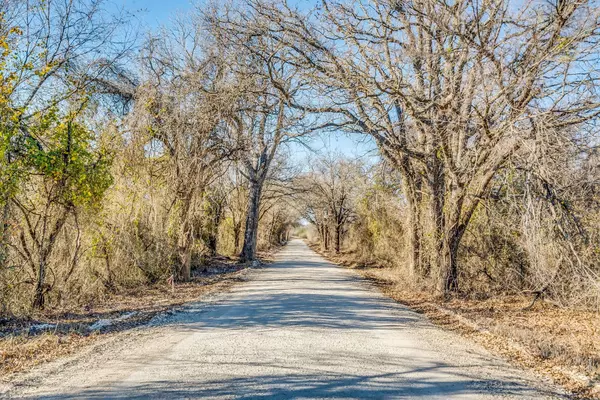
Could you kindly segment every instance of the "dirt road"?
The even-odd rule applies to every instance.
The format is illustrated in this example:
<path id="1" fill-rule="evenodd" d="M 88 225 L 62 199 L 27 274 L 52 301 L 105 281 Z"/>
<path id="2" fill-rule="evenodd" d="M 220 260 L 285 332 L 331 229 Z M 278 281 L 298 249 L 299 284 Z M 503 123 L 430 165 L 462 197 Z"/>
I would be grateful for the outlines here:
<path id="1" fill-rule="evenodd" d="M 555 398 L 561 396 L 551 386 L 509 366 L 465 339 L 434 327 L 421 316 L 388 299 L 352 272 L 327 263 L 299 240 L 293 240 L 278 256 L 277 263 L 253 272 L 249 281 L 239 285 L 212 304 L 200 303 L 188 307 L 148 327 L 139 328 L 75 358 L 46 366 L 32 373 L 22 385 L 3 395 L 24 398 L 258 398 L 473 398 Z"/>

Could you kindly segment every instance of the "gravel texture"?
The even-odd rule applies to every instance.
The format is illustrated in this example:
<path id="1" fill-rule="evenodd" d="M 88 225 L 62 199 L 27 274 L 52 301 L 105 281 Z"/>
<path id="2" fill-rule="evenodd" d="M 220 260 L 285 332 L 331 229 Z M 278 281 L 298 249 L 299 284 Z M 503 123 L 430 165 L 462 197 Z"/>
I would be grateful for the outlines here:
<path id="1" fill-rule="evenodd" d="M 520 399 L 562 398 L 563 394 L 551 384 L 508 365 L 462 337 L 436 328 L 422 316 L 388 299 L 354 273 L 326 262 L 299 240 L 294 240 L 278 254 L 276 262 L 263 269 L 250 272 L 247 281 L 214 298 L 187 306 L 156 319 L 146 326 L 113 337 L 75 357 L 50 364 L 31 372 L 18 385 L 0 390 L 0 397 L 31 398 L 253 398 L 369 398 L 476 399 L 497 398 Z"/>

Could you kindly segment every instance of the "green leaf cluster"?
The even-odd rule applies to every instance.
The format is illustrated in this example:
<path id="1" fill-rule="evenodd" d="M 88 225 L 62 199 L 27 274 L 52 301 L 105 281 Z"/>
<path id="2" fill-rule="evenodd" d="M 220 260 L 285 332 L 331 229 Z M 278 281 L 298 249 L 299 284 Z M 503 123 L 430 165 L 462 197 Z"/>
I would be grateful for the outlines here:
<path id="1" fill-rule="evenodd" d="M 23 164 L 30 176 L 41 176 L 46 183 L 54 183 L 58 189 L 57 192 L 58 200 L 66 204 L 76 206 L 92 206 L 98 204 L 105 192 L 113 184 L 113 178 L 110 171 L 112 160 L 111 152 L 97 143 L 92 132 L 84 125 L 77 122 L 72 115 L 61 117 L 55 109 L 40 118 L 37 124 L 32 127 L 25 143 L 25 154 L 23 158 Z"/>

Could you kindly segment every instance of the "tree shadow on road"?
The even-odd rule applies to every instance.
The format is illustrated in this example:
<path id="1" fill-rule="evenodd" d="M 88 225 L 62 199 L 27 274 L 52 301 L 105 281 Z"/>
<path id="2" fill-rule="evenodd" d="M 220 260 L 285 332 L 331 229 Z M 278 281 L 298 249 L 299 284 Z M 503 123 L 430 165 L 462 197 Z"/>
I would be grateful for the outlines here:
<path id="1" fill-rule="evenodd" d="M 259 282 L 238 288 L 244 295 L 230 298 L 206 308 L 201 304 L 190 306 L 166 323 L 177 325 L 182 329 L 200 329 L 211 328 L 232 330 L 253 327 L 259 328 L 296 327 L 338 329 L 403 329 L 417 325 L 424 327 L 430 326 L 421 316 L 391 300 L 375 294 L 367 288 L 359 286 L 360 279 L 350 274 L 341 274 L 330 267 L 323 268 L 323 263 L 304 261 L 291 264 L 281 263 L 273 269 L 290 269 L 285 272 L 285 279 L 281 279 L 281 273 L 270 275 L 268 271 L 263 271 Z M 310 270 L 312 274 L 302 273 L 302 268 Z"/>
<path id="2" fill-rule="evenodd" d="M 492 395 L 520 398 L 562 397 L 550 388 L 542 393 L 502 368 L 494 369 L 500 362 L 469 353 L 467 365 L 441 362 L 434 350 L 415 354 L 413 341 L 392 344 L 396 349 L 392 353 L 375 346 L 371 349 L 367 339 L 359 351 L 341 351 L 334 347 L 330 352 L 310 351 L 304 347 L 287 348 L 285 354 L 261 353 L 253 354 L 253 361 L 247 361 L 224 350 L 225 358 L 215 354 L 200 361 L 191 355 L 172 359 L 167 355 L 159 360 L 146 360 L 143 354 L 125 361 L 124 380 L 105 388 L 83 389 L 59 395 L 35 398 L 84 398 L 88 399 L 109 398 L 202 398 L 275 399 L 302 398 L 480 398 Z M 275 333 L 285 331 L 288 339 L 291 331 L 315 330 L 315 335 L 328 335 L 324 342 L 335 339 L 344 332 L 358 332 L 359 337 L 368 338 L 387 330 L 413 330 L 421 335 L 425 329 L 435 329 L 422 316 L 361 286 L 360 279 L 349 273 L 341 273 L 329 264 L 310 260 L 277 263 L 262 271 L 259 278 L 235 289 L 239 292 L 209 307 L 199 304 L 187 307 L 164 323 L 170 329 L 200 333 L 195 338 L 199 341 L 213 337 L 215 330 L 227 332 L 260 330 Z M 127 371 L 142 371 L 147 368 L 174 372 L 162 380 L 143 383 L 132 382 L 143 380 L 138 373 L 128 381 Z M 340 366 L 351 366 L 356 373 L 331 372 Z M 198 378 L 179 379 L 197 368 Z M 494 378 L 482 374 L 482 370 L 492 371 Z"/>
<path id="3" fill-rule="evenodd" d="M 89 399 L 112 398 L 116 399 L 179 398 L 226 398 L 249 399 L 337 398 L 363 399 L 368 398 L 421 398 L 428 399 L 469 398 L 476 399 L 493 395 L 498 397 L 511 396 L 518 398 L 567 398 L 559 393 L 549 390 L 541 392 L 518 382 L 491 379 L 482 381 L 464 374 L 450 374 L 442 379 L 429 379 L 426 375 L 451 367 L 444 364 L 438 363 L 425 368 L 397 373 L 364 374 L 356 375 L 334 375 L 325 373 L 274 375 L 264 375 L 245 377 L 226 377 L 222 379 L 203 381 L 174 381 L 168 380 L 103 389 L 91 389 L 59 395 L 35 397 L 41 399 Z M 425 375 L 421 378 L 415 378 L 420 374 Z"/>

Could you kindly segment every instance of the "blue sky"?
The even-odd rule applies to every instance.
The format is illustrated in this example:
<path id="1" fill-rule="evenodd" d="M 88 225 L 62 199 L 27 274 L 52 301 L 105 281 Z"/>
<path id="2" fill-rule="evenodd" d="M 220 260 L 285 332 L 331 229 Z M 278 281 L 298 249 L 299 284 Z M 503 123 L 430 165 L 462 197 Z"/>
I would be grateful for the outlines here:
<path id="1" fill-rule="evenodd" d="M 147 27 L 151 28 L 159 26 L 164 24 L 168 24 L 169 18 L 179 12 L 183 12 L 192 8 L 194 2 L 190 0 L 112 0 L 111 2 L 117 7 L 124 8 L 128 11 L 134 13 Z"/>
<path id="2" fill-rule="evenodd" d="M 198 2 L 193 0 L 108 0 L 118 9 L 124 9 L 134 14 L 145 29 L 155 29 L 161 26 L 168 26 L 170 19 L 179 13 L 184 13 L 191 10 Z M 332 152 L 335 153 L 340 153 L 348 157 L 372 157 L 376 154 L 374 142 L 363 136 L 327 133 L 313 137 L 307 144 L 310 149 L 320 153 Z M 300 162 L 306 159 L 311 151 L 305 146 L 297 144 L 292 144 L 291 149 L 292 157 Z M 307 3 L 310 1 L 304 0 L 296 0 L 300 3 Z"/>

